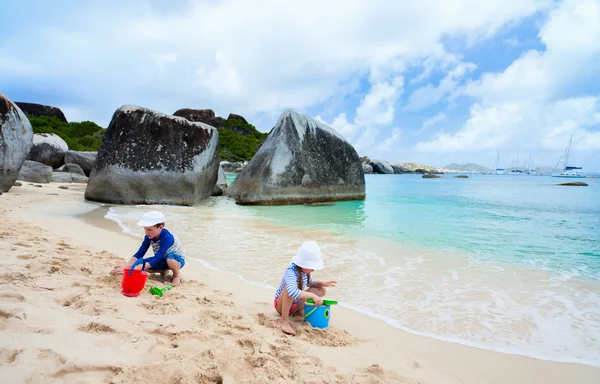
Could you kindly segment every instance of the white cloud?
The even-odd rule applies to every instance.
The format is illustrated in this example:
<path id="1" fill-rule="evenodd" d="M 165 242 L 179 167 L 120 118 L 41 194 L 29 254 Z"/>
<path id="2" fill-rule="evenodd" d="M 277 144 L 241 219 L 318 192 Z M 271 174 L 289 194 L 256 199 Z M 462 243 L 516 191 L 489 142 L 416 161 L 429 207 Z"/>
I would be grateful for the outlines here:
<path id="1" fill-rule="evenodd" d="M 539 37 L 547 48 L 542 52 L 531 50 L 525 53 L 502 72 L 484 74 L 479 80 L 470 82 L 460 91 L 461 95 L 475 98 L 469 117 L 462 129 L 453 134 L 441 133 L 432 141 L 417 143 L 416 150 L 425 152 L 436 151 L 455 153 L 466 151 L 478 152 L 494 150 L 513 150 L 520 148 L 530 150 L 547 151 L 545 160 L 550 161 L 552 156 L 564 149 L 570 135 L 574 135 L 573 149 L 583 151 L 600 150 L 600 118 L 599 95 L 588 95 L 585 85 L 600 74 L 600 28 L 600 2 L 591 0 L 565 0 L 550 12 L 547 22 L 540 30 Z M 584 91 L 577 91 L 578 87 Z"/>
<path id="2" fill-rule="evenodd" d="M 385 139 L 376 147 L 376 151 L 380 153 L 383 152 L 387 152 L 391 150 L 400 145 L 400 140 L 402 136 L 402 132 L 399 128 L 394 128 L 391 135 Z"/>
<path id="3" fill-rule="evenodd" d="M 551 4 L 551 0 L 470 0 L 403 2 L 348 0 L 342 6 L 334 2 L 310 1 L 282 3 L 276 0 L 176 2 L 166 7 L 159 2 L 143 0 L 134 3 L 109 1 L 100 3 L 85 2 L 68 10 L 48 7 L 53 14 L 31 20 L 27 28 L 0 42 L 3 79 L 10 79 L 11 83 L 34 84 L 42 91 L 65 94 L 80 104 L 77 108 L 94 110 L 93 120 L 107 120 L 120 104 L 133 103 L 170 113 L 181 107 L 212 108 L 222 116 L 233 111 L 254 118 L 287 108 L 302 109 L 322 103 L 339 94 L 346 81 L 357 74 L 367 75 L 374 84 L 389 84 L 407 65 L 441 54 L 440 40 L 445 37 L 463 37 L 475 41 L 491 36 L 506 24 L 520 20 Z M 24 71 L 11 63 L 29 63 L 36 71 Z M 389 109 L 375 110 L 381 121 L 387 121 Z M 386 98 L 386 91 L 382 85 L 378 97 Z M 370 119 L 367 108 L 361 118 Z M 9 81 L 0 80 L 0 87 Z M 28 7 L 26 0 L 20 6 Z"/>
<path id="4" fill-rule="evenodd" d="M 440 122 L 444 121 L 448 118 L 447 117 L 446 113 L 442 112 L 440 112 L 425 120 L 422 124 L 422 126 L 420 130 L 422 132 Z"/>
<path id="5" fill-rule="evenodd" d="M 430 83 L 423 87 L 417 89 L 411 94 L 406 107 L 407 110 L 420 110 L 432 105 L 434 105 L 441 101 L 442 99 L 455 91 L 461 80 L 466 74 L 468 72 L 473 70 L 477 67 L 471 63 L 460 63 L 453 69 L 442 79 L 437 87 Z"/>

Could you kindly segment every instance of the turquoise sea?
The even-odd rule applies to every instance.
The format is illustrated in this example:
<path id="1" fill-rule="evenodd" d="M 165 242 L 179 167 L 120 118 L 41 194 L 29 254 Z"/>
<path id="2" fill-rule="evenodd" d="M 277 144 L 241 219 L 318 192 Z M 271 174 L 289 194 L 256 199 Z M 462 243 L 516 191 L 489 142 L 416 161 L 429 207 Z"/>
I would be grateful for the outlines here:
<path id="1" fill-rule="evenodd" d="M 469 175 L 469 179 L 457 179 L 447 174 L 443 179 L 423 179 L 418 175 L 366 175 L 367 200 L 342 202 L 327 206 L 309 206 L 243 207 L 226 198 L 211 198 L 196 207 L 154 207 L 166 213 L 168 228 L 183 240 L 188 256 L 202 262 L 205 266 L 230 272 L 253 284 L 274 288 L 298 246 L 310 238 L 319 242 L 325 258 L 326 269 L 314 273 L 316 278 L 340 280 L 328 296 L 355 310 L 383 320 L 392 326 L 414 333 L 485 349 L 555 361 L 572 362 L 600 366 L 600 179 L 584 179 L 590 187 L 560 187 L 555 185 L 566 180 L 545 176 Z M 142 237 L 143 232 L 134 225 L 148 206 L 111 207 L 107 218 L 118 222 L 125 231 Z"/>

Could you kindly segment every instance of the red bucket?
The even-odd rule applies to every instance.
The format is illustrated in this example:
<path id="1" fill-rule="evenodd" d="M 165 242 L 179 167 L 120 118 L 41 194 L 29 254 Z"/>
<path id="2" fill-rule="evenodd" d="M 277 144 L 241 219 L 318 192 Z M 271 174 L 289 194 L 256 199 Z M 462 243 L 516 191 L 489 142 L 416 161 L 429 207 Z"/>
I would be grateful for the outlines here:
<path id="1" fill-rule="evenodd" d="M 133 270 L 130 276 L 130 270 L 129 268 L 125 268 L 123 272 L 122 281 L 122 289 L 121 293 L 126 296 L 130 297 L 134 297 L 138 296 L 143 289 L 147 280 L 149 274 L 147 272 L 139 270 Z"/>

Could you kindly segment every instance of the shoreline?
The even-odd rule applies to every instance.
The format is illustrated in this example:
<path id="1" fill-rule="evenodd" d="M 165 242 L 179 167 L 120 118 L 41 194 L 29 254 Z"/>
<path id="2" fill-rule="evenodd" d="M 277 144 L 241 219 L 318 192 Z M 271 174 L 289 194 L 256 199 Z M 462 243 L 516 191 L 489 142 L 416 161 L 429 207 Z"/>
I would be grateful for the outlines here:
<path id="1" fill-rule="evenodd" d="M 487 345 L 481 342 L 462 339 L 458 336 L 429 333 L 410 328 L 391 316 L 379 313 L 370 308 L 362 307 L 340 301 L 337 307 L 341 307 L 384 323 L 391 328 L 413 335 L 432 339 L 438 341 L 500 354 L 534 359 L 546 362 L 571 364 L 575 364 L 593 368 L 600 368 L 600 363 L 576 358 L 563 358 L 523 351 L 515 351 L 515 348 Z M 308 231 L 327 236 L 344 236 L 337 232 L 324 229 L 308 229 L 286 226 L 281 223 L 260 217 L 253 217 L 254 225 L 268 231 L 274 231 L 278 232 L 291 229 L 299 231 Z M 189 258 L 202 264 L 202 266 L 208 269 L 228 274 L 248 284 L 275 292 L 276 286 L 250 280 L 239 273 L 220 268 L 209 261 L 199 258 Z M 132 235 L 125 229 L 129 230 L 126 224 L 117 217 L 105 219 L 112 222 L 124 233 Z M 367 241 L 382 241 L 372 236 L 361 236 Z M 416 253 L 424 250 L 411 247 L 409 252 Z M 122 207 L 112 205 L 105 207 L 107 213 L 111 207 Z M 389 238 L 383 241 L 394 243 Z M 328 275 L 331 279 L 336 277 Z M 505 267 L 512 266 L 508 263 Z M 141 239 L 141 235 L 135 238 Z M 466 253 L 462 256 L 467 257 Z"/>
<path id="2" fill-rule="evenodd" d="M 272 324 L 275 319 L 270 290 L 243 281 L 233 273 L 207 269 L 199 263 L 188 263 L 183 271 L 183 288 L 188 290 L 186 282 L 190 279 L 190 287 L 199 288 L 194 284 L 201 284 L 203 289 L 223 291 L 232 306 L 221 305 L 216 307 L 240 314 L 245 322 L 253 323 L 250 334 L 259 333 L 276 345 L 281 342 L 306 351 L 313 359 L 312 364 L 321 367 L 318 373 L 329 380 L 345 382 L 339 375 L 354 375 L 365 380 L 377 380 L 381 382 L 462 383 L 572 382 L 593 383 L 600 374 L 600 369 L 582 364 L 560 363 L 515 355 L 505 354 L 412 334 L 386 324 L 382 327 L 382 321 L 348 308 L 336 308 L 328 331 L 339 346 L 317 345 L 303 333 L 302 337 L 292 338 L 284 335 L 277 329 L 259 323 Z M 31 226 L 34 234 L 38 227 L 60 237 L 72 247 L 90 247 L 97 251 L 111 253 L 111 260 L 118 255 L 123 259 L 139 247 L 139 238 L 124 233 L 118 224 L 104 218 L 102 211 L 107 211 L 109 206 L 83 201 L 83 191 L 66 184 L 70 190 L 59 190 L 57 182 L 37 189 L 25 184 L 19 188 L 15 187 L 1 197 L 0 202 L 9 201 L 0 208 L 18 228 Z M 131 304 L 131 299 L 122 297 L 117 289 L 107 292 L 102 301 L 108 305 Z M 110 266 L 99 262 L 92 274 L 105 281 Z M 232 367 L 231 379 L 236 379 L 247 367 Z M 311 380 L 310 372 L 296 372 L 298 381 Z M 250 372 L 261 375 L 263 367 L 250 367 Z M 115 289 L 120 282 L 118 276 L 109 283 Z M 111 319 L 121 312 L 117 312 L 97 317 Z M 199 304 L 191 300 L 186 310 L 191 310 Z M 4 341 L 7 330 L 2 328 L 2 345 L 7 345 Z M 204 324 L 211 330 L 219 325 L 210 323 Z M 183 322 L 174 321 L 175 327 L 184 326 Z M 217 369 L 224 372 L 228 370 L 217 364 Z M 120 368 L 119 375 L 123 375 L 127 368 Z M 179 294 L 180 287 L 171 292 Z M 146 294 L 144 300 L 154 299 Z M 50 191 L 59 195 L 46 195 Z M 186 314 L 184 309 L 176 315 Z M 18 266 L 12 261 L 6 261 L 12 265 Z M 214 347 L 217 357 L 220 351 Z M 169 293 L 168 300 L 175 296 Z M 138 313 L 139 319 L 145 318 Z"/>

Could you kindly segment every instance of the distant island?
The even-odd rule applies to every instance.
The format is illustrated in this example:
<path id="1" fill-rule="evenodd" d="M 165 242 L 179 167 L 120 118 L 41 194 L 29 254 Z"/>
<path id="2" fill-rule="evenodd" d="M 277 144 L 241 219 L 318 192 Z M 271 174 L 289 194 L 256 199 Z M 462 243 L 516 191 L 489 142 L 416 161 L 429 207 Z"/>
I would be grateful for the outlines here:
<path id="1" fill-rule="evenodd" d="M 473 163 L 460 164 L 456 163 L 452 163 L 450 164 L 445 166 L 444 168 L 449 170 L 456 171 L 470 172 L 485 173 L 490 173 L 491 171 L 489 168 Z"/>

